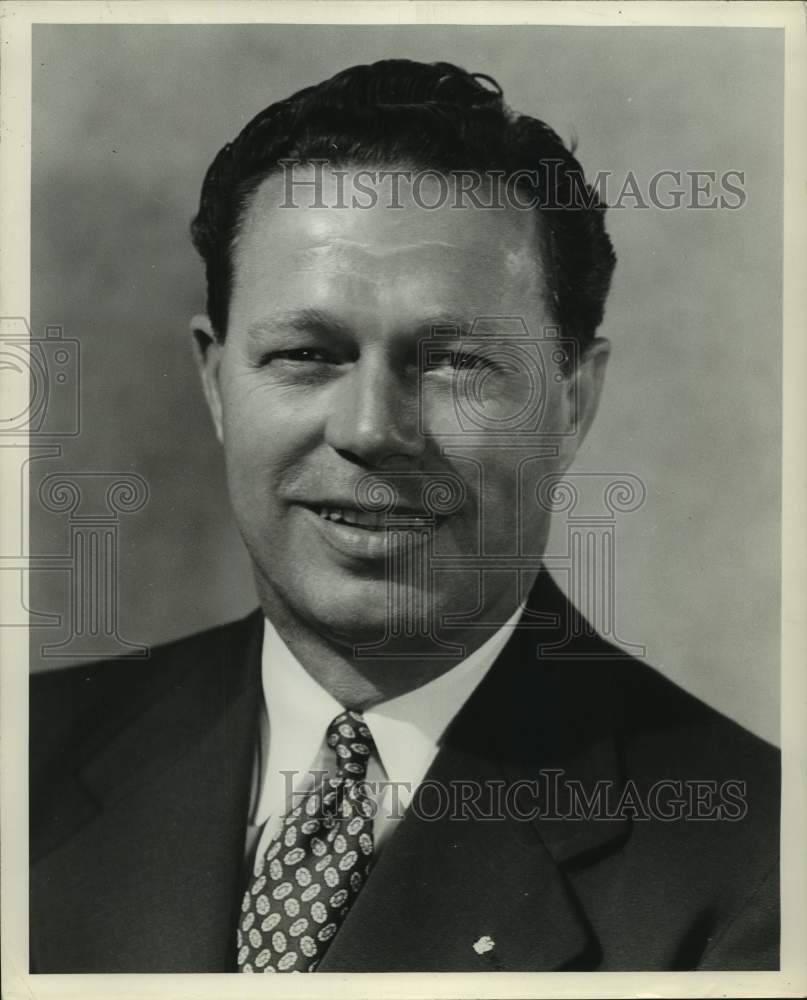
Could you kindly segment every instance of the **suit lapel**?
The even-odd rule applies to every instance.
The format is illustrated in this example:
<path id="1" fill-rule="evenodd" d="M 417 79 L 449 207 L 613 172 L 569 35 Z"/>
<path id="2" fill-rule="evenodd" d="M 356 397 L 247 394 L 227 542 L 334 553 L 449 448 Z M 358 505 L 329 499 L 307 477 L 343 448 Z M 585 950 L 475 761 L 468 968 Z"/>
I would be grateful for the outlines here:
<path id="1" fill-rule="evenodd" d="M 257 615 L 222 634 L 202 664 L 117 735 L 83 768 L 67 799 L 79 830 L 34 865 L 31 876 L 33 924 L 48 950 L 40 958 L 49 971 L 227 971 L 232 968 L 235 913 L 243 877 L 243 846 L 260 690 L 261 615 Z M 320 965 L 320 971 L 531 971 L 596 967 L 599 946 L 576 896 L 570 871 L 599 861 L 624 843 L 630 829 L 624 822 L 563 819 L 564 803 L 542 803 L 542 815 L 533 822 L 514 814 L 535 805 L 535 797 L 513 799 L 500 818 L 452 818 L 450 810 L 429 821 L 422 814 L 435 806 L 425 797 L 420 816 L 411 809 L 385 847 L 372 874 Z M 541 573 L 529 606 L 543 614 L 539 625 L 520 627 L 490 672 L 450 727 L 424 785 L 449 789 L 469 780 L 482 788 L 477 811 L 498 814 L 487 797 L 498 785 L 510 790 L 554 771 L 588 781 L 621 782 L 615 738 L 619 706 L 608 703 L 607 670 L 599 660 L 587 660 L 585 645 L 579 645 L 579 659 L 552 660 L 538 654 L 568 632 L 570 608 L 547 574 Z"/>
<path id="2" fill-rule="evenodd" d="M 591 937 L 561 871 L 530 824 L 514 819 L 453 819 L 450 814 L 431 821 L 417 817 L 411 809 L 386 845 L 373 872 L 320 965 L 320 971 L 425 971 L 430 972 L 548 970 L 571 966 L 592 947 Z M 501 780 L 502 772 L 449 747 L 440 753 L 426 780 L 450 788 L 452 782 Z M 423 813 L 436 808 L 437 800 L 424 795 Z M 492 801 L 485 794 L 477 803 L 484 814 Z M 486 938 L 493 948 L 485 951 Z"/>
<path id="3" fill-rule="evenodd" d="M 570 607 L 546 573 L 541 573 L 528 607 L 548 613 L 554 624 L 519 628 L 498 660 L 450 728 L 421 790 L 440 786 L 455 795 L 460 783 L 474 782 L 482 791 L 476 816 L 451 817 L 451 808 L 432 821 L 421 817 L 439 811 L 436 793 L 424 798 L 420 816 L 411 808 L 384 848 L 378 862 L 319 967 L 321 971 L 541 971 L 596 967 L 600 948 L 570 881 L 568 869 L 599 861 L 624 843 L 630 829 L 622 820 L 597 821 L 569 818 L 562 777 L 574 777 L 588 789 L 593 781 L 606 781 L 619 788 L 621 779 L 613 730 L 614 713 L 598 690 L 605 675 L 599 660 L 592 676 L 581 648 L 582 662 L 544 660 L 537 652 L 568 632 Z M 503 809 L 494 805 L 495 794 L 504 795 Z M 540 816 L 525 819 L 539 805 Z"/>
<path id="4" fill-rule="evenodd" d="M 50 971 L 226 971 L 232 963 L 236 904 L 243 875 L 243 848 L 260 687 L 259 655 L 262 618 L 258 614 L 225 633 L 205 654 L 206 660 L 185 673 L 180 683 L 115 737 L 79 774 L 86 798 L 96 803 L 96 813 L 77 833 L 32 868 L 32 922 L 48 950 L 40 963 Z"/>

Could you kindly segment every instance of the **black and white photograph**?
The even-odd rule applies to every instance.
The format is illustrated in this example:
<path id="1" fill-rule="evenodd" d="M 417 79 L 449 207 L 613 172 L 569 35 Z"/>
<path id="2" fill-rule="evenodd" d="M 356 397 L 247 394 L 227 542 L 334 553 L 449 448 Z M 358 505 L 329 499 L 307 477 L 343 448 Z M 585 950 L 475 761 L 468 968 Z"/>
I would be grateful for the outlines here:
<path id="1" fill-rule="evenodd" d="M 804 993 L 804 825 L 804 216 L 804 30 L 800 4 L 531 4 L 232 4 L 8 4 L 2 110 L 4 145 L 0 340 L 2 397 L 3 884 L 5 996 L 142 995 L 173 995 L 181 973 L 220 996 L 548 996 L 653 995 L 798 996 Z M 317 973 L 315 979 L 259 981 L 262 973 Z M 16 198 L 7 186 L 13 164 L 23 170 Z"/>

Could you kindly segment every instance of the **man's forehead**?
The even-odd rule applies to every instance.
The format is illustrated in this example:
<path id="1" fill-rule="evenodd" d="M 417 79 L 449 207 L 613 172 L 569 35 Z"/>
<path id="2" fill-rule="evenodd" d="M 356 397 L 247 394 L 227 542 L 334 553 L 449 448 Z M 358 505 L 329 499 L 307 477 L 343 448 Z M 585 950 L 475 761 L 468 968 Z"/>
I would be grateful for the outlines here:
<path id="1" fill-rule="evenodd" d="M 512 206 L 485 209 L 466 203 L 455 204 L 450 197 L 443 198 L 433 207 L 424 207 L 429 203 L 402 192 L 398 207 L 392 207 L 387 194 L 380 187 L 372 204 L 368 206 L 332 189 L 334 176 L 327 169 L 322 176 L 322 188 L 307 200 L 288 197 L 282 176 L 273 173 L 263 180 L 251 199 L 243 221 L 240 243 L 259 240 L 268 242 L 272 235 L 290 251 L 338 245 L 346 252 L 363 252 L 381 257 L 396 254 L 417 253 L 421 247 L 441 248 L 447 253 L 483 256 L 490 262 L 493 258 L 507 258 L 511 264 L 528 260 L 535 262 L 535 211 L 520 211 Z"/>
<path id="2" fill-rule="evenodd" d="M 303 238 L 298 246 L 287 246 L 286 256 L 290 265 L 303 271 L 310 269 L 335 272 L 362 273 L 370 277 L 399 276 L 415 263 L 422 269 L 442 268 L 448 271 L 461 271 L 471 266 L 499 270 L 503 275 L 535 275 L 539 271 L 532 252 L 526 248 L 512 249 L 475 243 L 460 244 L 434 239 L 429 239 L 403 244 L 376 241 L 362 242 L 335 236 L 309 246 Z"/>
<path id="3" fill-rule="evenodd" d="M 343 281 L 369 289 L 396 283 L 402 290 L 410 283 L 426 281 L 436 286 L 462 286 L 471 297 L 476 288 L 486 299 L 532 297 L 544 284 L 536 246 L 534 214 L 504 209 L 491 213 L 469 206 L 455 208 L 448 204 L 432 211 L 402 199 L 403 207 L 395 210 L 380 203 L 371 209 L 329 202 L 327 188 L 323 188 L 324 207 L 283 206 L 282 178 L 272 175 L 263 182 L 249 205 L 238 241 L 235 257 L 242 281 L 294 282 L 298 280 Z"/>

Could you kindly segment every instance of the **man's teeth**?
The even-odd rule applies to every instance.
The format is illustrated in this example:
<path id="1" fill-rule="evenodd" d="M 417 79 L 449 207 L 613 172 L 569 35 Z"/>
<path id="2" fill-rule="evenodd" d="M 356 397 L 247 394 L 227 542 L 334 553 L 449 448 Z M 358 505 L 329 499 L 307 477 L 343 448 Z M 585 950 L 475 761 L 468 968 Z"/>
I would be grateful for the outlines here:
<path id="1" fill-rule="evenodd" d="M 369 512 L 353 509 L 322 507 L 319 511 L 320 516 L 333 522 L 359 526 L 376 530 L 382 529 L 389 523 L 387 514 L 380 512 Z M 407 521 L 426 524 L 429 519 L 424 516 L 419 516 L 412 513 L 405 514 Z"/>
<path id="2" fill-rule="evenodd" d="M 365 512 L 355 509 L 333 508 L 321 508 L 319 515 L 333 522 L 357 525 L 367 528 L 376 529 L 383 527 L 384 523 L 383 514 L 372 512 Z"/>

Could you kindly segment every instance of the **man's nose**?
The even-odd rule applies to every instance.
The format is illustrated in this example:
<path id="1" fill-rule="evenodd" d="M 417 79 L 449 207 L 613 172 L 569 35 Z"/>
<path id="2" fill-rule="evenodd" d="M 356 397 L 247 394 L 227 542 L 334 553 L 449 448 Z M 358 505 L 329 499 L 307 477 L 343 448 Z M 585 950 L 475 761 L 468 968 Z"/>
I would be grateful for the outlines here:
<path id="1" fill-rule="evenodd" d="M 336 387 L 331 409 L 327 419 L 325 436 L 328 444 L 350 460 L 369 467 L 378 466 L 395 457 L 412 458 L 422 453 L 425 442 L 419 426 L 419 400 L 416 380 L 395 371 L 390 364 L 379 359 L 360 358 Z"/>

